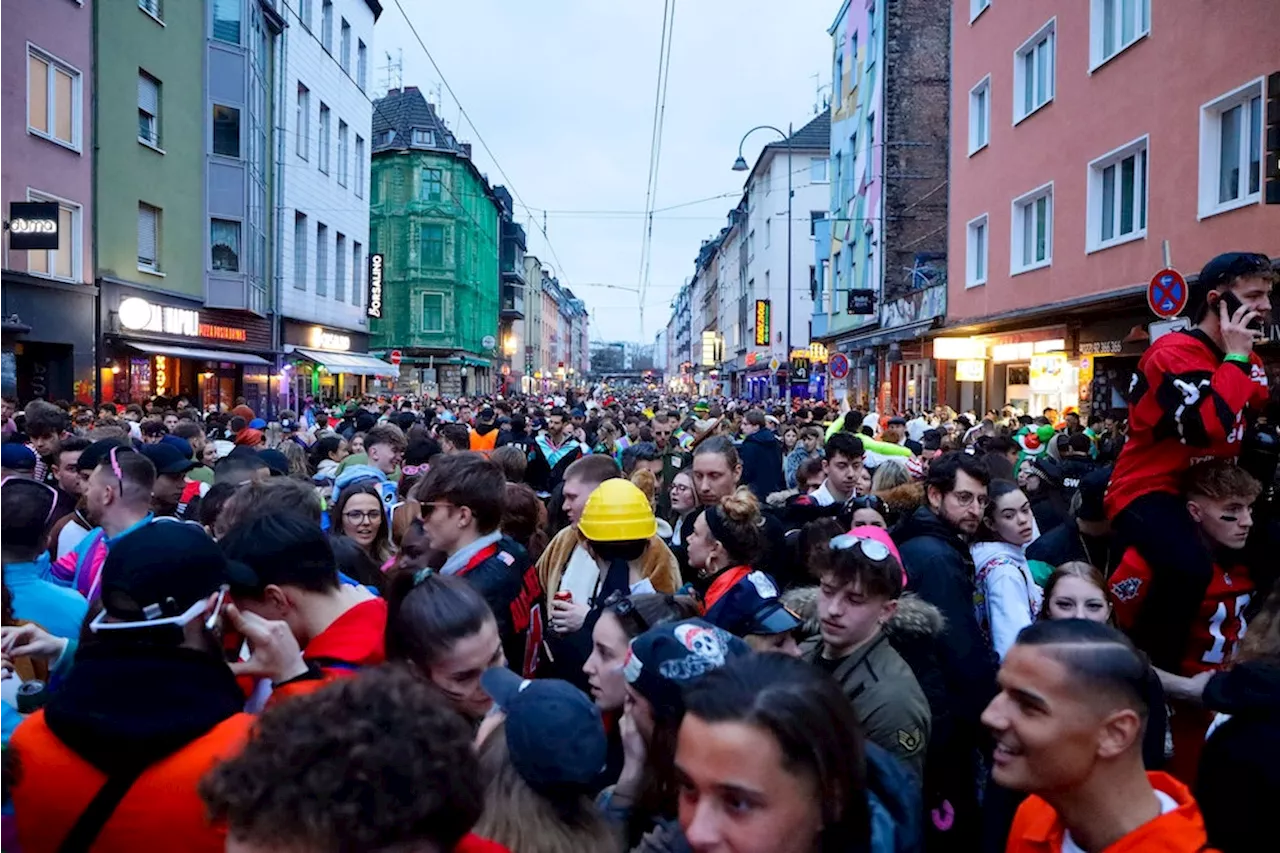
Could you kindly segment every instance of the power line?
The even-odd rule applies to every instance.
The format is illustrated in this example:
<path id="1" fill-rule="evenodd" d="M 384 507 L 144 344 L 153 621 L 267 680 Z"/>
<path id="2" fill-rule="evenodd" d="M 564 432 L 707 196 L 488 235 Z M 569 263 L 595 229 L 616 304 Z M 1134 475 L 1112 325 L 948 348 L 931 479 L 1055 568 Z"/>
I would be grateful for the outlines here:
<path id="1" fill-rule="evenodd" d="M 658 72 L 655 89 L 655 98 L 645 203 L 646 219 L 642 240 L 638 289 L 639 317 L 642 338 L 644 325 L 644 297 L 650 269 L 653 221 L 653 205 L 656 194 L 661 152 L 666 99 L 674 24 L 674 0 L 665 0 L 658 63 Z"/>
<path id="2" fill-rule="evenodd" d="M 441 82 L 458 106 L 460 118 L 465 120 L 475 133 L 477 141 L 488 155 L 509 189 L 515 201 L 532 217 L 532 209 L 523 200 L 515 186 L 488 145 L 467 112 L 450 84 L 406 13 L 400 0 L 395 0 L 396 5 L 407 26 L 439 77 Z M 566 287 L 570 286 L 568 282 L 569 277 L 544 227 L 531 218 L 531 222 L 539 229 L 556 264 L 556 271 L 566 279 Z"/>

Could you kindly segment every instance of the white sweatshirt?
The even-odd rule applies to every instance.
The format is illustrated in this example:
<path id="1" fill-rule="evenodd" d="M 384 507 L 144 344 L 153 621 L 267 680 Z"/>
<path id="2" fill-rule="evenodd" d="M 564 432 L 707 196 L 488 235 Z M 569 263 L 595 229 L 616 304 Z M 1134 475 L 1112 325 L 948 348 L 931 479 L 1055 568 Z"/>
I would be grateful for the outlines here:
<path id="1" fill-rule="evenodd" d="M 1043 591 L 1035 582 L 1031 574 L 1023 547 L 999 541 L 975 543 L 970 547 L 975 566 L 975 606 L 978 622 L 991 641 L 992 645 L 1001 661 L 1016 640 L 1018 633 L 1036 620 L 1043 602 Z"/>

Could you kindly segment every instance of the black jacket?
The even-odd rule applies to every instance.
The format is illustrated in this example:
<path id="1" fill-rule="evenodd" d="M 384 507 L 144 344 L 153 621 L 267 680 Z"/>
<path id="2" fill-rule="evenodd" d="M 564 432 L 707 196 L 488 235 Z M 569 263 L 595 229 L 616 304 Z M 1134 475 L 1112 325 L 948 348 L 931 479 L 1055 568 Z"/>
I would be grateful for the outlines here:
<path id="1" fill-rule="evenodd" d="M 762 428 L 755 433 L 746 437 L 738 448 L 742 467 L 741 484 L 751 489 L 761 503 L 772 493 L 786 489 L 782 465 L 783 453 L 781 444 L 773 431 Z"/>
<path id="2" fill-rule="evenodd" d="M 530 677 L 533 671 L 533 657 L 538 651 L 536 647 L 525 648 L 534 620 L 541 620 L 541 610 L 538 606 L 544 596 L 535 565 L 524 548 L 512 538 L 504 536 L 496 543 L 496 550 L 472 567 L 458 573 L 478 589 L 494 613 L 509 667 Z M 542 632 L 540 624 L 533 633 L 536 639 Z"/>
<path id="3" fill-rule="evenodd" d="M 1047 531 L 1042 531 L 1042 535 L 1026 548 L 1027 561 L 1037 561 L 1052 569 L 1072 561 L 1084 561 L 1096 566 L 1108 576 L 1115 569 L 1123 555 L 1123 548 L 1113 543 L 1109 537 L 1098 537 L 1086 536 L 1080 532 L 1074 519 L 1068 518 L 1065 522 Z"/>
<path id="4" fill-rule="evenodd" d="M 1245 661 L 1214 675 L 1205 687 L 1204 705 L 1232 717 L 1214 731 L 1203 748 L 1195 793 L 1205 821 L 1210 846 L 1227 853 L 1264 849 L 1261 839 L 1274 838 L 1275 819 L 1270 811 L 1280 799 L 1280 664 L 1273 660 Z"/>

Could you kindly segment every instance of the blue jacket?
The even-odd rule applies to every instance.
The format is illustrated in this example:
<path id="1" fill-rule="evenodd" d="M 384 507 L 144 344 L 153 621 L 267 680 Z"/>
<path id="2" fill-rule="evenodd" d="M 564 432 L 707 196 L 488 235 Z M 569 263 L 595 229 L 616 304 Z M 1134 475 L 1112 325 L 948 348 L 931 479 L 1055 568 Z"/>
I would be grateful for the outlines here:
<path id="1" fill-rule="evenodd" d="M 786 485 L 783 475 L 783 454 L 782 445 L 773 431 L 763 428 L 746 437 L 738 447 L 742 467 L 741 484 L 747 486 L 755 495 L 762 504 L 769 494 L 784 490 Z"/>
<path id="2" fill-rule="evenodd" d="M 88 607 L 86 599 L 76 590 L 64 587 L 46 579 L 49 568 L 49 555 L 45 552 L 36 561 L 4 565 L 4 582 L 11 594 L 14 614 L 17 619 L 36 623 L 53 635 L 69 638 L 78 638 Z"/>

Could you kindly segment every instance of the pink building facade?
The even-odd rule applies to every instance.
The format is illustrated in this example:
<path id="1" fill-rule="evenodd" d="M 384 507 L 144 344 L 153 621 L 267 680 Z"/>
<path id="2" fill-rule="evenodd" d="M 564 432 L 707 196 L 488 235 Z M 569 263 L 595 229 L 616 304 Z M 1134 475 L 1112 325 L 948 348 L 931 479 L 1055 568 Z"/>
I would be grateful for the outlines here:
<path id="1" fill-rule="evenodd" d="M 1165 243 L 1173 266 L 1189 277 L 1220 251 L 1245 250 L 1280 255 L 1280 205 L 1266 203 L 1265 151 L 1269 85 L 1274 109 L 1280 70 L 1280 20 L 1273 0 L 1238 0 L 1229 4 L 1159 3 L 1148 0 L 955 0 L 952 5 L 952 88 L 947 322 L 934 356 L 942 361 L 949 404 L 981 410 L 1013 402 L 1037 416 L 1044 407 L 1091 406 L 1100 411 L 1124 407 L 1119 393 L 1151 336 L 1154 316 L 1146 306 L 1145 285 L 1165 263 Z"/>
<path id="2" fill-rule="evenodd" d="M 3 393 L 24 403 L 35 398 L 93 400 L 95 346 L 92 223 L 92 33 L 93 1 L 6 0 L 0 46 L 0 77 L 2 81 L 0 143 L 3 153 L 0 184 L 6 226 L 3 271 Z M 11 203 L 31 201 L 52 202 L 58 204 L 57 250 L 11 249 Z"/>

